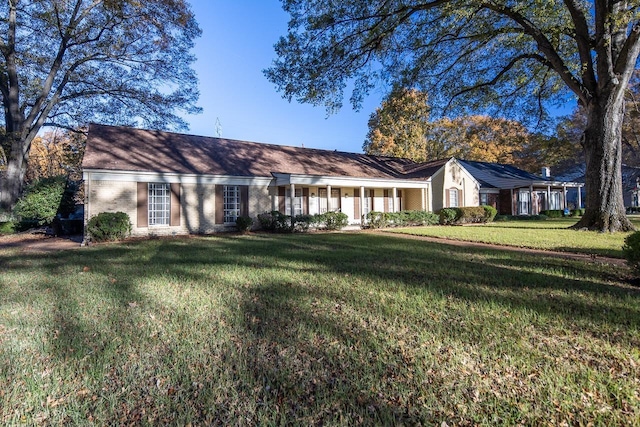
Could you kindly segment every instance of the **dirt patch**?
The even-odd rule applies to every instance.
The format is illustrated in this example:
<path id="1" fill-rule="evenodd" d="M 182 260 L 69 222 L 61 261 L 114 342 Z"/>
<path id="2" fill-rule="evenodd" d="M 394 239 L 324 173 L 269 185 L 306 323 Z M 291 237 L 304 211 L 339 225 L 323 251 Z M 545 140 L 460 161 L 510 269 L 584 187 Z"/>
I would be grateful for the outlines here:
<path id="1" fill-rule="evenodd" d="M 54 236 L 44 231 L 32 231 L 29 232 L 0 236 L 0 250 L 7 249 L 18 249 L 22 251 L 43 252 L 51 252 L 63 250 L 80 248 L 83 239 L 81 235 L 75 236 Z"/>

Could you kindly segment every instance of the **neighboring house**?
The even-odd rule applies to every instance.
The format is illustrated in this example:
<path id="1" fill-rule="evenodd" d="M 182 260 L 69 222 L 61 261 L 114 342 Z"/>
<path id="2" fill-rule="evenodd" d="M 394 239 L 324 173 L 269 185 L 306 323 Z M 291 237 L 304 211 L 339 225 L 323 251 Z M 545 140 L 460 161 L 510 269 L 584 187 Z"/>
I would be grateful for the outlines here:
<path id="1" fill-rule="evenodd" d="M 623 164 L 621 169 L 622 177 L 623 201 L 626 208 L 636 207 L 640 206 L 639 198 L 640 194 L 640 167 L 630 166 Z M 585 180 L 585 165 L 581 164 L 572 167 L 561 173 L 558 179 L 570 180 L 584 184 Z M 571 189 L 568 194 L 568 200 L 575 203 L 577 199 L 577 193 L 575 189 Z M 584 200 L 585 196 L 584 187 L 581 188 L 581 199 Z"/>
<path id="2" fill-rule="evenodd" d="M 550 168 L 543 168 L 541 177 L 510 165 L 473 161 L 459 160 L 460 165 L 470 173 L 480 184 L 479 195 L 479 205 L 492 205 L 497 209 L 499 214 L 522 215 L 535 215 L 544 210 L 553 210 L 571 208 L 582 205 L 578 192 L 578 199 L 575 205 L 570 205 L 567 192 L 570 188 L 576 189 L 581 188 L 584 184 L 577 182 L 570 182 L 554 179 L 550 175 Z"/>
<path id="3" fill-rule="evenodd" d="M 431 210 L 431 170 L 415 171 L 416 164 L 410 160 L 361 154 L 283 146 L 94 124 L 90 126 L 83 163 L 83 176 L 85 184 L 85 221 L 101 212 L 126 212 L 133 222 L 133 235 L 203 233 L 221 231 L 233 226 L 238 215 L 256 217 L 260 213 L 276 210 L 292 215 L 340 211 L 346 214 L 351 224 L 360 224 L 363 215 L 370 211 Z"/>

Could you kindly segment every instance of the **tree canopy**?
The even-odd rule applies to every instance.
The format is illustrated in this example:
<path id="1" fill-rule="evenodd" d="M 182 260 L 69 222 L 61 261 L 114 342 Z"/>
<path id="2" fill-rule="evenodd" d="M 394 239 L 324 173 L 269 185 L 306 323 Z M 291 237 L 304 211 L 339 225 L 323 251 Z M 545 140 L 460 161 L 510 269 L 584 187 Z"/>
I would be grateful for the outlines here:
<path id="1" fill-rule="evenodd" d="M 440 111 L 482 113 L 531 121 L 544 118 L 549 103 L 563 103 L 573 96 L 584 107 L 588 118 L 583 140 L 587 170 L 586 212 L 577 226 L 609 231 L 633 229 L 624 212 L 621 181 L 621 135 L 623 104 L 622 100 L 640 53 L 640 6 L 634 1 L 608 0 L 533 0 L 524 2 L 511 0 L 346 0 L 338 2 L 319 0 L 283 0 L 283 7 L 291 16 L 288 33 L 275 44 L 277 58 L 265 74 L 287 98 L 324 106 L 331 112 L 341 107 L 348 83 L 353 83 L 350 101 L 356 108 L 373 87 L 388 84 L 419 89 L 430 94 L 430 105 Z"/>
<path id="2" fill-rule="evenodd" d="M 7 161 L 1 192 L 0 207 L 11 208 L 22 185 L 31 142 L 44 125 L 71 129 L 93 122 L 110 124 L 137 125 L 158 129 L 186 129 L 186 122 L 180 117 L 179 112 L 194 113 L 200 111 L 196 104 L 198 98 L 197 79 L 191 65 L 195 59 L 190 51 L 200 31 L 188 3 L 183 0 L 125 0 L 117 1 L 107 0 L 36 1 L 0 0 L 0 96 L 4 108 L 3 123 L 5 130 L 2 143 Z"/>

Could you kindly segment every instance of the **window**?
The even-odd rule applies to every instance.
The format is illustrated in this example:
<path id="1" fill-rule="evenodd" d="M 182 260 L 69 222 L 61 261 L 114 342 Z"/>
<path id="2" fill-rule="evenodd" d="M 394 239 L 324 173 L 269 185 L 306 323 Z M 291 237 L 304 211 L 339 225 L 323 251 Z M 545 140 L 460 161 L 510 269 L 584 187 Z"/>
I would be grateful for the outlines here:
<path id="1" fill-rule="evenodd" d="M 530 203 L 530 192 L 527 190 L 520 190 L 518 193 L 518 214 L 521 215 L 528 215 L 530 211 L 529 209 Z"/>
<path id="2" fill-rule="evenodd" d="M 240 216 L 240 191 L 239 186 L 224 186 L 223 191 L 223 201 L 224 223 L 235 223 L 236 219 Z"/>
<path id="3" fill-rule="evenodd" d="M 303 214 L 303 192 L 301 188 L 295 188 L 294 207 L 294 216 Z M 287 188 L 285 196 L 285 214 L 290 216 L 291 208 L 291 190 Z"/>
<path id="4" fill-rule="evenodd" d="M 170 190 L 170 185 L 168 184 L 149 183 L 148 188 L 148 222 L 149 226 L 169 225 L 170 215 L 170 201 L 171 197 Z"/>
<path id="5" fill-rule="evenodd" d="M 364 204 L 362 210 L 362 215 L 366 215 L 367 214 L 371 211 L 371 201 L 374 195 L 374 190 L 365 189 L 364 196 Z"/>
<path id="6" fill-rule="evenodd" d="M 449 207 L 459 207 L 458 194 L 458 189 L 450 189 L 449 192 Z"/>
<path id="7" fill-rule="evenodd" d="M 486 193 L 481 193 L 480 196 L 480 205 L 489 205 L 489 201 L 488 194 Z"/>
<path id="8" fill-rule="evenodd" d="M 553 191 L 555 192 L 551 192 L 550 197 L 551 195 L 549 202 L 549 209 L 553 210 L 557 210 L 561 209 L 561 193 L 557 191 Z"/>
<path id="9" fill-rule="evenodd" d="M 320 213 L 325 213 L 329 210 L 339 212 L 341 207 L 340 189 L 331 189 L 330 205 L 330 209 L 328 208 L 327 199 L 327 188 L 321 188 L 318 192 L 320 211 Z"/>

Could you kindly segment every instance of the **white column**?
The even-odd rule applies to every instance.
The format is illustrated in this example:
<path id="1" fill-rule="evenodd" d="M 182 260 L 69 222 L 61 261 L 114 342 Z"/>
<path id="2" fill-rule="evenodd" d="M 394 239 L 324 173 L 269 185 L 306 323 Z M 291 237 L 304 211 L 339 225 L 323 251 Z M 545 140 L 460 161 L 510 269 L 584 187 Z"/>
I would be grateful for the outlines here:
<path id="1" fill-rule="evenodd" d="M 513 188 L 510 190 L 511 194 L 511 214 L 514 215 L 514 203 L 516 207 L 515 211 L 517 212 L 518 208 L 518 201 L 516 200 L 514 200 L 514 192 Z"/>
<path id="2" fill-rule="evenodd" d="M 398 188 L 394 187 L 392 189 L 392 212 L 397 212 L 397 189 Z"/>
<path id="3" fill-rule="evenodd" d="M 568 207 L 567 200 L 567 189 L 565 185 L 563 185 L 563 200 L 562 205 L 564 210 L 565 209 Z"/>
<path id="4" fill-rule="evenodd" d="M 331 191 L 332 189 L 330 185 L 327 185 L 327 211 L 331 211 L 332 210 L 331 201 Z"/>
<path id="5" fill-rule="evenodd" d="M 364 220 L 363 218 L 364 214 L 365 200 L 365 188 L 366 187 L 362 186 L 360 188 L 360 209 L 361 219 L 360 217 L 361 224 L 364 224 Z"/>
<path id="6" fill-rule="evenodd" d="M 293 218 L 295 215 L 295 184 L 290 184 L 290 216 Z"/>
<path id="7" fill-rule="evenodd" d="M 578 196 L 578 204 L 577 208 L 582 208 L 581 190 L 582 187 L 579 185 L 577 186 Z"/>
<path id="8" fill-rule="evenodd" d="M 529 190 L 530 188 L 530 194 L 529 192 L 530 197 L 529 206 L 529 215 L 532 215 L 533 213 L 533 186 L 531 183 Z"/>
<path id="9" fill-rule="evenodd" d="M 547 196 L 546 205 L 546 209 L 549 210 L 551 209 L 550 203 L 551 195 L 551 187 L 549 184 L 547 187 Z"/>

